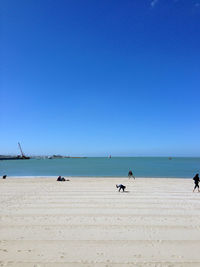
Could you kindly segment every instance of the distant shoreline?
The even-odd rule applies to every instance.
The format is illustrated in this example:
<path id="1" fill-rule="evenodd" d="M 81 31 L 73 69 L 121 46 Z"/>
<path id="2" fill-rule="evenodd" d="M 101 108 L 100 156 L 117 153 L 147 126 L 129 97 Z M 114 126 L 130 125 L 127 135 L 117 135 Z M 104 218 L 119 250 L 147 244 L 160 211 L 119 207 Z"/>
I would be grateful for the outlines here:
<path id="1" fill-rule="evenodd" d="M 99 158 L 110 158 L 110 159 L 114 158 L 169 158 L 173 160 L 173 159 L 182 158 L 191 158 L 200 159 L 200 156 L 111 156 L 111 158 L 109 156 L 58 156 L 54 157 L 50 155 L 39 155 L 33 156 L 35 155 L 29 155 L 30 159 L 76 159 Z M 5 155 L 0 155 L 0 160 L 5 160 L 1 158 L 4 157 L 8 158 L 11 157 L 11 158 L 20 156 L 19 155 L 11 154 L 13 155 L 3 154 Z"/>

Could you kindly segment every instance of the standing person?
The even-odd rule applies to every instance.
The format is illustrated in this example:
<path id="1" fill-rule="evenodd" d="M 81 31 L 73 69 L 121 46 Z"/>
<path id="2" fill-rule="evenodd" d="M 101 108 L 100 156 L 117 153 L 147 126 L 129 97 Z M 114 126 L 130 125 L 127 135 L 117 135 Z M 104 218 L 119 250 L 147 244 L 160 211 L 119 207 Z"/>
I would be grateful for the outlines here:
<path id="1" fill-rule="evenodd" d="M 130 179 L 131 177 L 135 179 L 135 176 L 134 176 L 132 171 L 130 170 L 128 174 L 128 178 Z"/>
<path id="2" fill-rule="evenodd" d="M 194 177 L 193 179 L 195 184 L 193 191 L 194 192 L 196 188 L 198 188 L 198 192 L 200 192 L 199 187 L 200 177 L 199 179 L 199 174 L 197 173 Z"/>

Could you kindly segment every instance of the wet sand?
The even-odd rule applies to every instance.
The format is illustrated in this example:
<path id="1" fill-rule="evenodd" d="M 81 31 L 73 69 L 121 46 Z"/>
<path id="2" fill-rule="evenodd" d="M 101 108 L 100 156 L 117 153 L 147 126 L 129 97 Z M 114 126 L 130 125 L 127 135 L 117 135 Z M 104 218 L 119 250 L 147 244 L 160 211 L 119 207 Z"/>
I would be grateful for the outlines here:
<path id="1" fill-rule="evenodd" d="M 70 182 L 57 182 L 52 178 L 8 178 L 0 181 L 0 266 L 51 266 L 142 266 L 159 267 L 166 266 L 170 267 L 174 266 L 195 267 L 200 266 L 200 193 L 192 193 L 193 185 L 192 180 L 182 179 L 162 179 L 154 178 L 130 180 L 126 178 L 70 178 Z M 115 186 L 119 182 L 127 186 L 127 192 L 119 193 Z"/>

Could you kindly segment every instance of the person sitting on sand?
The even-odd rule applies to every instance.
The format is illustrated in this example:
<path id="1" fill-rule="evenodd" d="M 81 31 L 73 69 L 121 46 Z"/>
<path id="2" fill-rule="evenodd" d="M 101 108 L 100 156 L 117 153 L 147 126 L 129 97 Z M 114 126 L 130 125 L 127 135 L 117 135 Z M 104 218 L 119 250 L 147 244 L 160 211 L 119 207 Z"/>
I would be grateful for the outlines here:
<path id="1" fill-rule="evenodd" d="M 64 177 L 58 176 L 57 181 L 71 181 L 68 179 L 66 180 Z"/>
<path id="2" fill-rule="evenodd" d="M 130 179 L 131 177 L 135 179 L 135 176 L 134 176 L 132 171 L 130 170 L 128 174 L 128 178 Z"/>
<path id="3" fill-rule="evenodd" d="M 120 192 L 122 188 L 123 192 L 124 192 L 124 191 L 126 187 L 127 186 L 125 186 L 121 184 L 117 185 L 116 184 L 116 188 L 119 188 L 118 192 L 119 191 Z"/>
<path id="4" fill-rule="evenodd" d="M 193 191 L 194 192 L 196 188 L 198 188 L 198 192 L 200 192 L 199 187 L 200 177 L 199 179 L 199 174 L 197 173 L 194 177 L 193 179 L 195 184 Z"/>
<path id="5" fill-rule="evenodd" d="M 61 176 L 58 176 L 57 181 L 62 181 L 61 178 L 62 180 Z"/>
<path id="6" fill-rule="evenodd" d="M 3 175 L 3 177 L 1 178 L 6 179 L 7 175 Z"/>
<path id="7" fill-rule="evenodd" d="M 57 181 L 66 181 L 64 177 L 58 176 Z"/>

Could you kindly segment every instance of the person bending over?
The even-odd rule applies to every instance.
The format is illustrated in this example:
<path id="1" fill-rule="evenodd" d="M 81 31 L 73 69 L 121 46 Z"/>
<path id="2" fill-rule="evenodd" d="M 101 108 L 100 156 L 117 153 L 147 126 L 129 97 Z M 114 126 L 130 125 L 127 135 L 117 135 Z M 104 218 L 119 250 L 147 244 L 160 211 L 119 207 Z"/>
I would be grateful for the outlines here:
<path id="1" fill-rule="evenodd" d="M 193 179 L 195 184 L 193 191 L 194 192 L 196 188 L 198 188 L 198 192 L 200 192 L 199 187 L 200 177 L 199 179 L 199 174 L 197 173 L 194 177 Z"/>
<path id="2" fill-rule="evenodd" d="M 123 192 L 124 192 L 124 191 L 126 187 L 127 186 L 125 186 L 121 184 L 117 185 L 116 184 L 116 188 L 119 188 L 118 192 L 119 191 L 120 192 L 122 188 Z"/>

